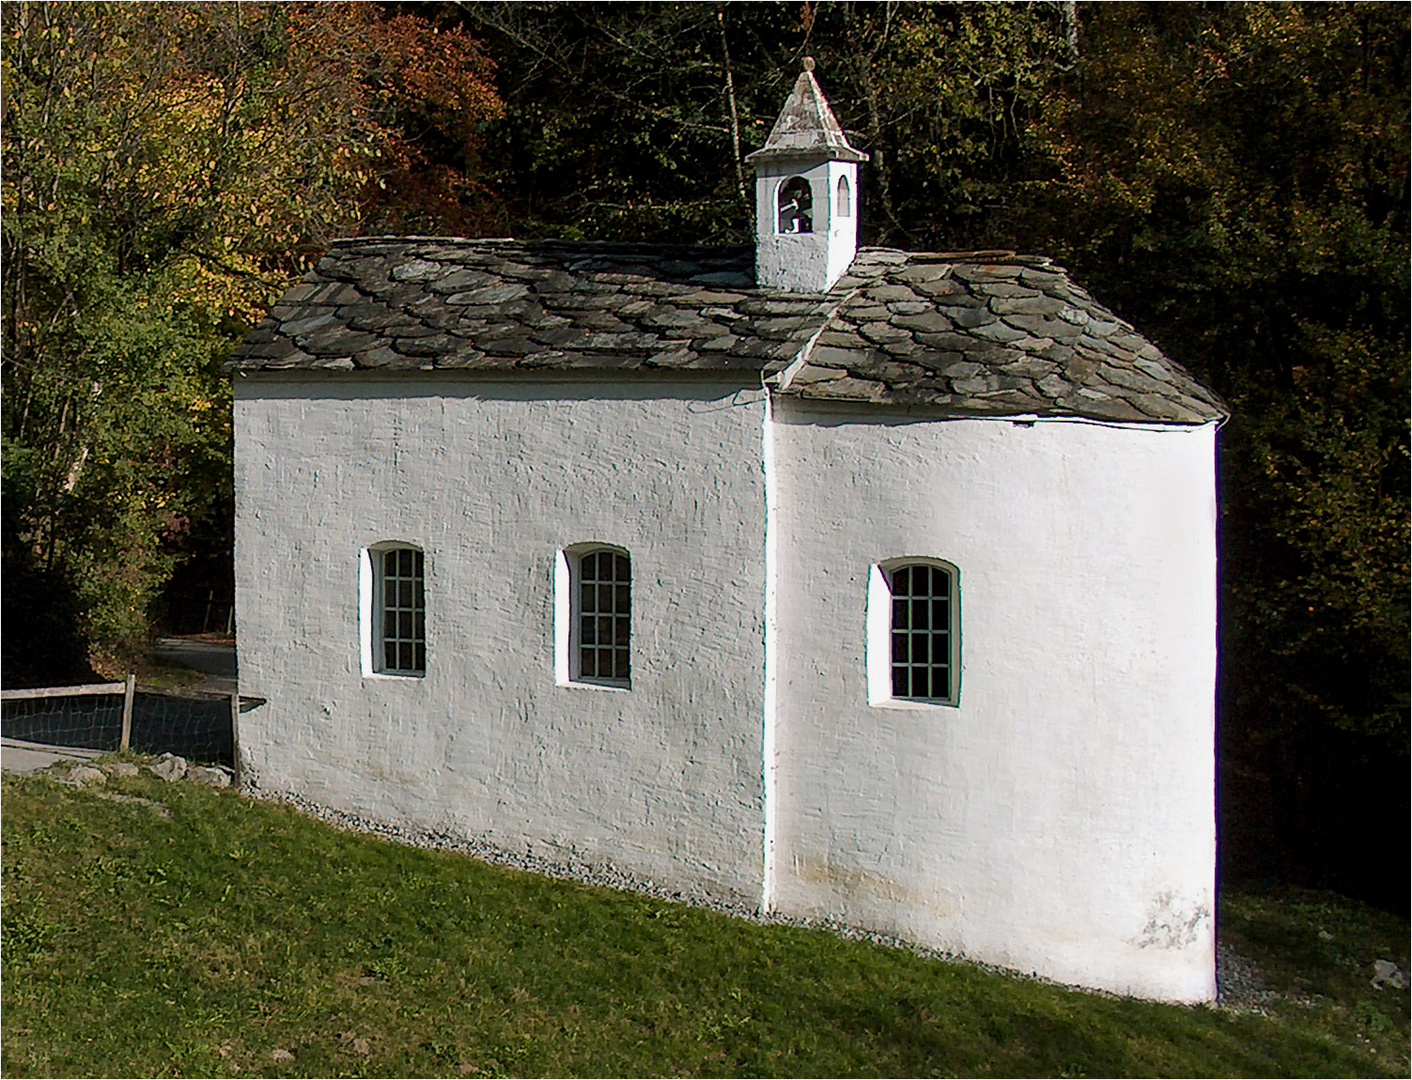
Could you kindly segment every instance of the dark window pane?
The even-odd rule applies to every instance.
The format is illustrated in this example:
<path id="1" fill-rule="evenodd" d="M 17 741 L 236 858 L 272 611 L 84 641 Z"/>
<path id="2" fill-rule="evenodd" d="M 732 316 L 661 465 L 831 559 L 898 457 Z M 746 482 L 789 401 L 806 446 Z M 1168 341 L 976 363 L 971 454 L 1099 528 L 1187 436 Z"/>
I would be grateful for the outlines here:
<path id="1" fill-rule="evenodd" d="M 600 677 L 611 678 L 613 669 L 613 658 L 614 650 L 610 647 L 604 647 L 600 645 L 598 649 L 598 672 Z"/>
<path id="2" fill-rule="evenodd" d="M 413 593 L 412 582 L 409 580 L 404 580 L 399 583 L 398 594 L 398 605 L 405 608 L 411 608 L 413 601 Z"/>
<path id="3" fill-rule="evenodd" d="M 895 632 L 892 636 L 892 658 L 894 663 L 906 662 L 909 658 L 909 634 Z"/>
<path id="4" fill-rule="evenodd" d="M 615 559 L 616 579 L 621 582 L 630 582 L 631 577 L 630 568 L 630 562 L 628 557 L 623 555 L 617 555 Z"/>
<path id="5" fill-rule="evenodd" d="M 425 671 L 426 666 L 425 651 L 425 646 L 419 643 L 415 649 L 415 670 L 421 671 Z"/>
<path id="6" fill-rule="evenodd" d="M 608 645 L 613 642 L 614 619 L 610 616 L 600 616 L 597 621 L 597 643 L 601 646 Z"/>
<path id="7" fill-rule="evenodd" d="M 892 692 L 894 697 L 901 698 L 908 696 L 908 691 L 907 668 L 899 666 L 892 669 Z"/>
<path id="8" fill-rule="evenodd" d="M 929 610 L 929 601 L 918 599 L 911 602 L 912 629 L 924 629 L 930 627 Z"/>
<path id="9" fill-rule="evenodd" d="M 630 620 L 625 617 L 617 617 L 615 620 L 615 644 L 621 646 L 626 645 L 630 639 Z"/>
<path id="10" fill-rule="evenodd" d="M 388 608 L 394 608 L 396 605 L 397 595 L 397 584 L 395 580 L 391 579 L 384 580 L 384 606 Z"/>
<path id="11" fill-rule="evenodd" d="M 583 580 L 590 582 L 596 580 L 597 576 L 598 554 L 595 552 L 584 555 L 581 560 L 581 575 Z"/>
<path id="12" fill-rule="evenodd" d="M 580 612 L 593 612 L 596 594 L 596 587 L 591 584 L 582 584 L 580 588 Z"/>
<path id="13" fill-rule="evenodd" d="M 420 576 L 415 580 L 414 589 L 414 603 L 416 607 L 424 609 L 425 603 L 424 581 Z"/>
<path id="14" fill-rule="evenodd" d="M 909 627 L 908 616 L 908 601 L 894 598 L 893 605 L 893 619 L 892 624 L 895 629 L 906 629 Z"/>
<path id="15" fill-rule="evenodd" d="M 595 610 L 600 613 L 608 613 L 613 611 L 613 585 L 604 584 L 597 587 L 597 605 Z"/>
<path id="16" fill-rule="evenodd" d="M 950 698 L 950 677 L 949 668 L 940 667 L 933 670 L 933 677 L 932 696 L 938 698 Z"/>
<path id="17" fill-rule="evenodd" d="M 415 623 L 414 636 L 419 641 L 425 640 L 425 613 L 421 609 L 415 612 Z"/>
<path id="18" fill-rule="evenodd" d="M 398 625 L 397 636 L 404 640 L 410 640 L 413 632 L 413 624 L 411 612 L 401 612 L 398 616 Z"/>
<path id="19" fill-rule="evenodd" d="M 949 628 L 949 601 L 945 599 L 932 600 L 932 626 L 940 631 Z"/>
<path id="20" fill-rule="evenodd" d="M 596 650 L 591 647 L 585 647 L 580 650 L 580 677 L 593 677 L 597 676 Z"/>
<path id="21" fill-rule="evenodd" d="M 899 595 L 905 595 L 910 592 L 911 576 L 911 567 L 903 567 L 893 571 L 893 592 Z"/>
<path id="22" fill-rule="evenodd" d="M 581 617 L 580 624 L 580 645 L 589 646 L 596 644 L 596 619 L 590 615 Z"/>
<path id="23" fill-rule="evenodd" d="M 614 608 L 615 613 L 620 614 L 626 614 L 630 612 L 630 586 L 625 584 L 621 584 L 615 587 Z"/>
<path id="24" fill-rule="evenodd" d="M 934 597 L 947 598 L 950 594 L 950 584 L 951 576 L 949 572 L 942 568 L 934 568 L 933 577 L 933 588 L 932 593 Z"/>
<path id="25" fill-rule="evenodd" d="M 615 650 L 614 678 L 623 679 L 629 679 L 629 653 L 625 650 Z"/>
<path id="26" fill-rule="evenodd" d="M 414 574 L 419 578 L 424 577 L 424 554 L 420 551 L 414 551 Z"/>
<path id="27" fill-rule="evenodd" d="M 912 672 L 912 691 L 910 696 L 914 698 L 926 698 L 931 696 L 929 689 L 929 669 L 924 667 L 913 667 Z"/>
<path id="28" fill-rule="evenodd" d="M 396 669 L 397 665 L 397 648 L 395 640 L 387 640 L 384 644 L 384 669 Z"/>
<path id="29" fill-rule="evenodd" d="M 398 550 L 398 572 L 400 576 L 411 576 L 413 568 L 413 552 L 409 549 L 405 549 Z"/>
<path id="30" fill-rule="evenodd" d="M 911 638 L 912 649 L 911 662 L 915 664 L 925 664 L 931 661 L 930 646 L 931 642 L 929 635 L 922 633 L 912 633 Z"/>

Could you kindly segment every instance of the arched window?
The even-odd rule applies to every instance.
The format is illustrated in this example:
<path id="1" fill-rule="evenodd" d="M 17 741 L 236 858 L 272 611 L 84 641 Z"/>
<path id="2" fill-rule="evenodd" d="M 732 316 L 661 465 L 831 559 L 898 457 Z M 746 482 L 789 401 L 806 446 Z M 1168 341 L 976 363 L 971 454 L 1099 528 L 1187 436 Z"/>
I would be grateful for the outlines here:
<path id="1" fill-rule="evenodd" d="M 900 701 L 955 705 L 959 700 L 960 664 L 960 613 L 959 572 L 954 565 L 930 558 L 902 558 L 877 564 L 870 575 L 868 606 L 868 664 L 869 702 L 873 704 Z"/>
<path id="2" fill-rule="evenodd" d="M 426 672 L 425 558 L 421 549 L 409 544 L 385 543 L 372 546 L 365 552 L 364 579 L 367 586 L 363 607 L 365 632 L 364 672 L 390 675 L 423 676 Z"/>
<path id="3" fill-rule="evenodd" d="M 847 177 L 841 176 L 837 180 L 835 205 L 837 217 L 847 218 L 852 216 L 851 197 L 851 191 Z"/>
<path id="4" fill-rule="evenodd" d="M 778 212 L 777 231 L 784 234 L 809 233 L 813 231 L 812 220 L 812 190 L 808 181 L 802 177 L 796 176 L 785 181 L 780 187 L 777 199 Z"/>
<path id="5" fill-rule="evenodd" d="M 561 550 L 556 568 L 556 678 L 561 684 L 584 683 L 628 689 L 631 683 L 631 559 L 625 549 L 599 544 L 581 544 Z"/>

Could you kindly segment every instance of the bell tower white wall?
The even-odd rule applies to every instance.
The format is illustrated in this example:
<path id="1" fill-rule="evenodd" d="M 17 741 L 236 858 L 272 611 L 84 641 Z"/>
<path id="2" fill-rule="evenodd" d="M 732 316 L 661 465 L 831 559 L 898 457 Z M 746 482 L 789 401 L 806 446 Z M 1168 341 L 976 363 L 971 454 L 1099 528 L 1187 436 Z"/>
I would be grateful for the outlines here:
<path id="1" fill-rule="evenodd" d="M 794 292 L 826 292 L 851 265 L 857 249 L 858 166 L 854 162 L 825 159 L 778 159 L 761 161 L 757 167 L 756 194 L 757 250 L 756 279 L 759 287 Z M 807 232 L 781 231 L 779 206 L 781 189 L 795 176 L 808 182 L 812 195 L 812 230 Z M 839 179 L 846 183 L 847 207 L 841 206 Z"/>

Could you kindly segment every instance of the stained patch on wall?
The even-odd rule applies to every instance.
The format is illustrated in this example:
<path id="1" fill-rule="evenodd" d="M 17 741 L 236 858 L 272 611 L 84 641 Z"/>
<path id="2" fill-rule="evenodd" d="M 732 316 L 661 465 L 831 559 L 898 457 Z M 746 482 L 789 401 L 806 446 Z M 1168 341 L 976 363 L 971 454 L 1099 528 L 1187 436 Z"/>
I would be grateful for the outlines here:
<path id="1" fill-rule="evenodd" d="M 839 899 L 853 903 L 874 903 L 880 901 L 925 909 L 935 918 L 954 918 L 961 914 L 961 898 L 946 887 L 917 888 L 873 872 L 842 866 L 824 857 L 796 856 L 793 860 L 793 869 L 796 877 L 811 884 L 827 886 Z"/>
<path id="2" fill-rule="evenodd" d="M 1201 925 L 1212 917 L 1209 904 L 1189 901 L 1169 891 L 1157 894 L 1149 904 L 1146 924 L 1135 942 L 1140 948 L 1186 949 L 1198 940 Z"/>

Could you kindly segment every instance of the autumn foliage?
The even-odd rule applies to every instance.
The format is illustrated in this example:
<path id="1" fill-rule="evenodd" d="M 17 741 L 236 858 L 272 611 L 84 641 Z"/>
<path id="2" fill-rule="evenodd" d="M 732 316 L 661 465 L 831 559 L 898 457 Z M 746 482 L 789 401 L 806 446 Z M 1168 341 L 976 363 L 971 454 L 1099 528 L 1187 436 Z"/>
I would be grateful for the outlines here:
<path id="1" fill-rule="evenodd" d="M 6 678 L 40 677 L 48 667 L 80 665 L 86 650 L 115 651 L 143 640 L 163 581 L 195 541 L 217 544 L 229 520 L 230 392 L 219 363 L 274 297 L 334 237 L 380 227 L 463 230 L 483 217 L 484 193 L 462 164 L 475 161 L 478 125 L 499 111 L 490 61 L 467 33 L 361 4 L 60 4 L 15 2 L 3 8 L 4 504 L 7 613 L 72 611 L 71 649 L 31 649 L 26 635 L 6 634 Z"/>

